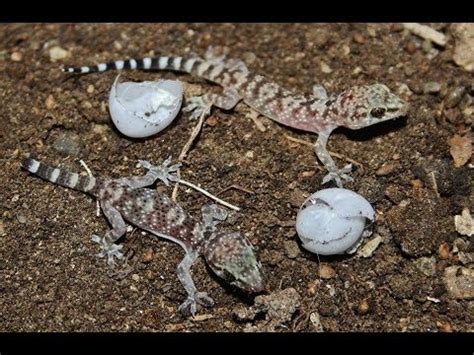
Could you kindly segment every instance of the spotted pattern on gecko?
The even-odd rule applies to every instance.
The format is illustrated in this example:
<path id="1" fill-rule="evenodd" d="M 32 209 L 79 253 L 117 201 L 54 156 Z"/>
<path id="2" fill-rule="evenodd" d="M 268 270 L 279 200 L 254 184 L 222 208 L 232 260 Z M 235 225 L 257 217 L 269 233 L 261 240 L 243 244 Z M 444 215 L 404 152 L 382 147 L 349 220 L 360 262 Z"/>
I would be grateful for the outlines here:
<path id="1" fill-rule="evenodd" d="M 260 75 L 251 73 L 242 61 L 223 57 L 213 58 L 209 49 L 206 58 L 160 57 L 123 60 L 89 66 L 63 68 L 66 73 L 88 73 L 127 69 L 166 70 L 185 72 L 223 86 L 222 94 L 210 93 L 190 99 L 185 111 L 193 111 L 191 118 L 197 118 L 212 105 L 225 110 L 230 110 L 241 100 L 263 115 L 284 125 L 318 134 L 318 139 L 314 146 L 315 153 L 329 172 L 323 179 L 323 184 L 333 180 L 342 188 L 342 181 L 353 181 L 348 174 L 352 168 L 350 164 L 339 170 L 327 150 L 327 143 L 329 136 L 334 129 L 341 126 L 353 129 L 358 129 L 406 115 L 408 108 L 408 104 L 390 91 L 388 87 L 382 84 L 355 86 L 337 95 L 328 96 L 324 88 L 318 85 L 313 86 L 313 94 L 298 94 L 284 88 Z"/>
<path id="2" fill-rule="evenodd" d="M 225 219 L 227 214 L 224 209 L 216 205 L 207 205 L 202 208 L 203 221 L 197 221 L 166 195 L 145 187 L 151 185 L 160 178 L 166 185 L 177 179 L 175 173 L 180 164 L 169 166 L 170 158 L 166 160 L 159 166 L 154 166 L 146 161 L 140 161 L 141 165 L 149 170 L 145 176 L 133 176 L 116 179 L 103 179 L 84 176 L 61 169 L 48 166 L 34 159 L 29 158 L 22 161 L 22 167 L 31 173 L 53 183 L 90 194 L 98 200 L 102 209 L 112 228 L 108 230 L 103 238 L 93 234 L 92 240 L 100 244 L 102 249 L 99 256 L 107 258 L 110 266 L 115 266 L 115 258 L 122 259 L 121 245 L 115 244 L 126 232 L 126 221 L 159 237 L 170 240 L 180 245 L 186 253 L 177 270 L 178 277 L 188 294 L 187 300 L 179 307 L 182 312 L 194 315 L 197 310 L 197 305 L 212 306 L 214 302 L 205 292 L 198 292 L 192 279 L 190 269 L 199 255 L 203 256 L 210 267 L 215 273 L 237 287 L 250 292 L 259 292 L 265 289 L 260 271 L 261 265 L 256 259 L 249 241 L 239 233 L 225 233 L 216 231 L 217 224 Z"/>

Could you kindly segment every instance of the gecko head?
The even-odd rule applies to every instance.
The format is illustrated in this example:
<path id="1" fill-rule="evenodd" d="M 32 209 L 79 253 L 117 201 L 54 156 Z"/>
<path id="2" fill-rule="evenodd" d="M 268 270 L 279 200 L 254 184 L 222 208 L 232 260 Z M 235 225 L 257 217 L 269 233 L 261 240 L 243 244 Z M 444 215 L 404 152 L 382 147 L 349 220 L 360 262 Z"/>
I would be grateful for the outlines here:
<path id="1" fill-rule="evenodd" d="M 388 87 L 382 84 L 373 84 L 375 85 L 353 87 L 337 96 L 335 104 L 336 109 L 343 122 L 343 126 L 352 129 L 358 129 L 406 115 L 409 107 L 407 103 L 396 95 L 392 93 Z"/>
<path id="2" fill-rule="evenodd" d="M 239 233 L 217 233 L 212 235 L 205 246 L 205 257 L 208 264 L 213 271 L 219 276 L 233 285 L 250 292 L 259 292 L 263 291 L 265 287 L 260 271 L 261 265 L 256 259 L 249 241 Z"/>

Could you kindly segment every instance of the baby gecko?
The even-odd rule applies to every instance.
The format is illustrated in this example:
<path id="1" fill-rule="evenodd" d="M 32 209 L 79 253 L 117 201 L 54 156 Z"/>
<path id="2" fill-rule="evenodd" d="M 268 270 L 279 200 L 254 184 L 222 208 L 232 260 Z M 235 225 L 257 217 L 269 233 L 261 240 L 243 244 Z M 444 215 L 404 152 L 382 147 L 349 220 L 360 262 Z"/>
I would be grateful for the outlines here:
<path id="1" fill-rule="evenodd" d="M 315 153 L 329 172 L 323 179 L 323 184 L 334 179 L 338 187 L 342 187 L 342 180 L 353 181 L 349 174 L 352 168 L 351 163 L 339 170 L 326 148 L 329 136 L 339 125 L 352 129 L 358 129 L 406 115 L 408 108 L 408 104 L 390 91 L 388 87 L 382 84 L 377 84 L 351 87 L 337 95 L 328 96 L 325 89 L 319 85 L 313 86 L 313 94 L 298 94 L 284 88 L 260 75 L 250 73 L 243 61 L 236 59 L 227 59 L 223 56 L 214 59 L 209 49 L 205 60 L 197 57 L 185 58 L 178 56 L 162 56 L 151 58 L 121 60 L 102 64 L 78 67 L 65 67 L 64 71 L 70 73 L 88 73 L 127 69 L 166 70 L 185 72 L 223 86 L 222 94 L 208 93 L 202 96 L 190 98 L 189 103 L 184 110 L 192 113 L 191 118 L 197 118 L 212 105 L 225 110 L 231 110 L 241 100 L 259 113 L 284 125 L 318 134 L 318 138 L 314 146 Z"/>
<path id="2" fill-rule="evenodd" d="M 190 270 L 198 256 L 202 255 L 210 267 L 216 274 L 239 288 L 251 292 L 259 292 L 264 290 L 264 285 L 260 271 L 261 266 L 255 257 L 250 242 L 240 233 L 216 232 L 216 225 L 227 217 L 226 210 L 216 205 L 207 205 L 202 208 L 203 222 L 198 222 L 167 196 L 147 187 L 153 184 L 159 179 L 168 186 L 170 181 L 177 181 L 175 173 L 181 164 L 169 166 L 171 159 L 167 159 L 159 166 L 154 166 L 145 160 L 139 163 L 148 170 L 147 175 L 125 177 L 117 179 L 102 179 L 84 176 L 61 169 L 48 166 L 34 159 L 29 158 L 22 161 L 22 167 L 31 173 L 53 183 L 90 194 L 98 200 L 104 214 L 112 227 L 103 238 L 93 234 L 92 240 L 100 244 L 101 248 L 100 258 L 107 256 L 110 267 L 116 264 L 114 258 L 123 259 L 122 246 L 115 243 L 126 233 L 126 221 L 159 237 L 170 240 L 180 245 L 186 253 L 177 269 L 177 275 L 187 293 L 187 300 L 178 308 L 184 313 L 196 314 L 197 304 L 208 307 L 215 303 L 205 292 L 198 292 L 193 282 Z"/>

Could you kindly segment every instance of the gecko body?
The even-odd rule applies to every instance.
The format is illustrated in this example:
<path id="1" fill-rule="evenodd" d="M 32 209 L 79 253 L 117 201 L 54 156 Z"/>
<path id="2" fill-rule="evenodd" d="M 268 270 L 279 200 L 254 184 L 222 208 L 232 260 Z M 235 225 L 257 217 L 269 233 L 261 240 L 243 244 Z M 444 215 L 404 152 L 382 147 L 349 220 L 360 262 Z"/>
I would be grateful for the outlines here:
<path id="1" fill-rule="evenodd" d="M 408 109 L 408 104 L 391 92 L 387 86 L 380 84 L 353 87 L 336 95 L 329 96 L 321 86 L 315 84 L 312 94 L 299 94 L 284 88 L 261 75 L 251 73 L 243 62 L 237 59 L 213 58 L 209 50 L 205 58 L 161 57 L 123 60 L 89 66 L 63 68 L 66 73 L 87 73 L 126 69 L 165 70 L 184 72 L 207 80 L 223 87 L 222 94 L 208 93 L 202 96 L 191 98 L 184 111 L 193 111 L 191 117 L 197 118 L 212 105 L 225 110 L 230 110 L 241 100 L 263 115 L 284 125 L 318 134 L 318 139 L 314 146 L 317 156 L 330 173 L 323 178 L 323 184 L 333 179 L 340 188 L 343 180 L 351 181 L 352 179 L 348 174 L 351 169 L 351 164 L 339 170 L 327 150 L 327 143 L 330 133 L 336 128 L 341 126 L 353 129 L 358 129 L 405 115 Z"/>
<path id="2" fill-rule="evenodd" d="M 226 211 L 216 205 L 207 205 L 202 208 L 203 220 L 198 221 L 187 213 L 167 196 L 147 187 L 159 179 L 168 185 L 170 181 L 176 181 L 175 172 L 179 164 L 169 166 L 170 158 L 160 166 L 154 166 L 144 160 L 139 162 L 149 171 L 143 176 L 133 176 L 116 179 L 105 179 L 83 176 L 63 169 L 51 167 L 29 157 L 22 162 L 22 167 L 31 173 L 53 183 L 90 194 L 98 200 L 104 214 L 112 227 L 102 238 L 96 235 L 92 235 L 92 240 L 100 244 L 101 250 L 100 257 L 107 257 L 109 265 L 114 266 L 115 258 L 122 259 L 123 255 L 120 250 L 123 246 L 115 244 L 126 231 L 126 221 L 159 237 L 170 240 L 180 245 L 186 253 L 177 270 L 178 277 L 188 294 L 187 300 L 180 306 L 180 310 L 195 315 L 198 303 L 203 306 L 213 306 L 213 300 L 204 292 L 198 292 L 191 277 L 190 269 L 196 259 L 202 254 L 212 270 L 218 275 L 238 287 L 250 292 L 261 292 L 264 286 L 260 272 L 260 263 L 256 260 L 250 242 L 239 233 L 225 233 L 216 231 L 216 225 L 227 217 Z"/>

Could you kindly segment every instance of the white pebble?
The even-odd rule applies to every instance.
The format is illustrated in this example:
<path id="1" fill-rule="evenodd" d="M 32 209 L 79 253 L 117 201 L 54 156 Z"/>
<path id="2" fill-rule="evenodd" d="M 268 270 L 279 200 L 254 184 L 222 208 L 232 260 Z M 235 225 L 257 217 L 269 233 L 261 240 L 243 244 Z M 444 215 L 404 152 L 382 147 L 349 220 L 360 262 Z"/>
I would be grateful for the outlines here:
<path id="1" fill-rule="evenodd" d="M 163 130 L 172 122 L 179 112 L 182 103 L 183 89 L 181 82 L 173 80 L 161 80 L 157 82 L 149 82 L 147 81 L 139 83 L 129 82 L 118 83 L 118 75 L 110 91 L 109 102 L 109 109 L 112 120 L 119 131 L 128 137 L 139 138 L 151 136 Z"/>
<path id="2" fill-rule="evenodd" d="M 69 56 L 69 52 L 66 50 L 58 46 L 55 46 L 49 49 L 49 54 L 51 61 L 55 62 L 56 61 L 67 58 Z"/>
<path id="3" fill-rule="evenodd" d="M 302 241 L 302 246 L 309 251 L 322 255 L 333 255 L 354 252 L 360 244 L 363 234 L 367 219 L 373 222 L 375 215 L 374 210 L 368 201 L 360 195 L 352 191 L 341 188 L 329 188 L 317 192 L 311 195 L 303 204 L 297 216 L 296 225 L 296 229 L 299 237 Z"/>

